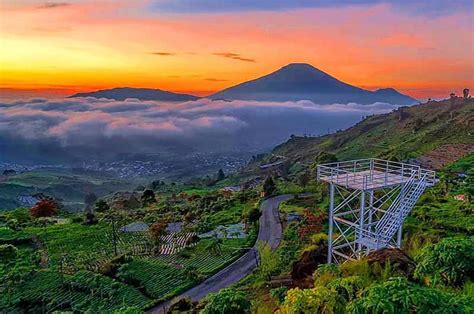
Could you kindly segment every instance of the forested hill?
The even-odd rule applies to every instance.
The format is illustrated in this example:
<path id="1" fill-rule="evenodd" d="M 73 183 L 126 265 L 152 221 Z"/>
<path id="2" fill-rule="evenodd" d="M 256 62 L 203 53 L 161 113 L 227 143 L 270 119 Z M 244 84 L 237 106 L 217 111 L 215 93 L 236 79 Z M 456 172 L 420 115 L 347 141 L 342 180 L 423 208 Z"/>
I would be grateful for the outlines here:
<path id="1" fill-rule="evenodd" d="M 457 98 L 443 101 L 435 101 L 410 107 L 401 107 L 396 111 L 386 114 L 370 116 L 348 129 L 319 137 L 293 137 L 286 142 L 276 147 L 271 153 L 251 164 L 249 170 L 259 165 L 275 162 L 283 157 L 292 162 L 310 163 L 322 152 L 335 154 L 339 160 L 357 158 L 377 157 L 398 160 L 403 160 L 422 156 L 444 145 L 449 155 L 449 144 L 454 144 L 454 150 L 462 149 L 468 152 L 474 148 L 474 99 Z"/>

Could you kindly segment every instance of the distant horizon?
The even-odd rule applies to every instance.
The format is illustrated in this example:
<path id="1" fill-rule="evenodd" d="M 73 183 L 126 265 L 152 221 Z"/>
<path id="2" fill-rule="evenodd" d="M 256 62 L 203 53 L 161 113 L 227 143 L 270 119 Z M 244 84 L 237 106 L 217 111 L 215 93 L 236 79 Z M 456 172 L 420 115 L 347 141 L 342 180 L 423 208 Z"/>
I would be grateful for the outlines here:
<path id="1" fill-rule="evenodd" d="M 186 94 L 203 98 L 205 98 L 215 93 L 239 84 L 244 82 L 237 82 L 235 84 L 223 87 L 222 89 L 207 91 L 179 90 L 166 90 L 162 88 L 154 86 L 118 86 L 96 87 L 84 87 L 80 88 L 76 87 L 55 87 L 32 89 L 28 89 L 8 88 L 0 87 L 0 99 L 7 100 L 11 100 L 19 98 L 24 98 L 35 97 L 48 99 L 61 98 L 65 98 L 78 93 L 92 92 L 102 90 L 106 90 L 123 88 L 146 89 L 156 89 L 176 93 Z M 358 86 L 354 85 L 354 86 L 371 91 L 375 91 L 381 89 L 392 88 L 404 94 L 412 97 L 420 101 L 425 101 L 429 99 L 438 100 L 445 99 L 452 92 L 461 94 L 463 90 L 457 91 L 446 91 L 445 95 L 440 95 L 440 97 L 434 97 L 418 98 L 410 93 L 410 91 L 399 90 L 391 86 Z M 262 74 L 254 78 L 249 79 L 249 81 L 259 78 L 296 62 L 292 62 L 280 67 L 271 72 Z M 305 63 L 318 69 L 318 68 L 311 64 Z M 326 73 L 330 75 L 332 73 Z M 350 82 L 344 82 L 350 84 Z"/>
<path id="2" fill-rule="evenodd" d="M 233 85 L 267 74 L 292 61 L 309 63 L 343 81 L 368 90 L 390 87 L 418 99 L 441 98 L 474 85 L 472 2 L 464 1 L 445 3 L 438 1 L 418 3 L 402 3 L 386 0 L 374 0 L 356 4 L 345 1 L 264 1 L 252 2 L 241 0 L 224 3 L 213 0 L 206 0 L 203 5 L 185 0 L 161 1 L 152 0 L 101 2 L 89 0 L 75 0 L 60 2 L 47 2 L 31 0 L 4 1 L 0 3 L 0 33 L 3 48 L 0 52 L 0 92 L 12 98 L 29 97 L 61 97 L 76 93 L 122 86 L 154 88 L 200 96 L 205 96 Z"/>

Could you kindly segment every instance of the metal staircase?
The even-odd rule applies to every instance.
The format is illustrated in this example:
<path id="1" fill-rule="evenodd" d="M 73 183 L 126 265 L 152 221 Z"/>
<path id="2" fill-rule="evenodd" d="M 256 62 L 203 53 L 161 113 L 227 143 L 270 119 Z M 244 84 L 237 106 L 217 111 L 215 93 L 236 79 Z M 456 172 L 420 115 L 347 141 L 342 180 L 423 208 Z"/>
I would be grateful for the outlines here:
<path id="1" fill-rule="evenodd" d="M 375 232 L 378 236 L 376 249 L 388 246 L 391 240 L 402 225 L 407 216 L 427 187 L 426 174 L 419 178 L 417 178 L 417 174 L 414 172 L 410 178 L 410 180 L 403 185 L 400 193 L 395 201 L 391 205 L 386 212 L 378 222 L 375 227 Z"/>

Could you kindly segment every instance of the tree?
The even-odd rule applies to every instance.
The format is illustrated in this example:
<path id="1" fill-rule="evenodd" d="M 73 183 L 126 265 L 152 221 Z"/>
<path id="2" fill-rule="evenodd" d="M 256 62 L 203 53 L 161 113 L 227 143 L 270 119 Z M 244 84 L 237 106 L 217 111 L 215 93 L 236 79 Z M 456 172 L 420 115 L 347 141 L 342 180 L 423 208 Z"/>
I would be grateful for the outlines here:
<path id="1" fill-rule="evenodd" d="M 416 259 L 418 263 L 415 272 L 415 276 L 421 279 L 425 278 L 430 280 L 434 284 L 438 283 L 440 279 L 445 284 L 452 286 L 460 286 L 466 281 L 474 279 L 474 237 L 456 237 L 452 238 L 445 238 L 436 244 L 425 247 Z"/>
<path id="2" fill-rule="evenodd" d="M 272 177 L 270 176 L 268 177 L 267 177 L 263 185 L 263 191 L 265 195 L 265 196 L 269 196 L 273 195 L 276 191 L 276 186 L 274 181 Z"/>
<path id="3" fill-rule="evenodd" d="M 222 239 L 218 238 L 216 234 L 208 244 L 207 243 L 206 250 L 209 251 L 211 254 L 216 255 L 222 255 L 222 249 L 221 251 L 222 241 L 223 243 Z"/>
<path id="4" fill-rule="evenodd" d="M 302 223 L 298 230 L 298 234 L 300 239 L 304 239 L 310 235 L 318 233 L 322 230 L 324 219 L 325 221 L 326 215 L 323 211 L 318 214 L 312 213 L 309 209 L 305 209 L 303 213 Z"/>
<path id="5" fill-rule="evenodd" d="M 155 250 L 159 252 L 159 247 L 161 242 L 161 238 L 166 235 L 167 231 L 167 225 L 165 222 L 161 221 L 162 222 L 157 222 L 151 225 L 148 231 L 148 234 L 155 246 Z"/>
<path id="6" fill-rule="evenodd" d="M 95 203 L 95 211 L 100 212 L 105 212 L 109 210 L 110 208 L 110 207 L 105 200 L 100 200 Z"/>
<path id="7" fill-rule="evenodd" d="M 471 98 L 469 94 L 470 94 L 470 90 L 468 88 L 464 88 L 466 89 L 463 89 L 463 97 L 466 99 Z"/>
<path id="8" fill-rule="evenodd" d="M 225 179 L 225 177 L 226 177 L 224 172 L 223 169 L 219 169 L 217 176 L 217 181 L 220 181 Z"/>
<path id="9" fill-rule="evenodd" d="M 261 213 L 258 207 L 252 207 L 251 209 L 245 212 L 244 213 L 243 218 L 247 220 L 251 223 L 257 222 L 261 215 Z"/>
<path id="10" fill-rule="evenodd" d="M 280 266 L 280 260 L 279 256 L 276 252 L 272 250 L 268 243 L 260 241 L 257 244 L 259 260 L 259 265 L 258 270 L 263 280 L 269 280 L 271 276 L 275 274 L 278 270 Z"/>
<path id="11" fill-rule="evenodd" d="M 92 192 L 89 193 L 84 196 L 85 210 L 88 212 L 93 212 L 93 206 L 97 200 L 97 195 Z"/>
<path id="12" fill-rule="evenodd" d="M 141 197 L 141 200 L 144 206 L 147 206 L 156 202 L 156 197 L 154 192 L 153 191 L 153 190 L 148 189 L 144 191 Z"/>
<path id="13" fill-rule="evenodd" d="M 338 161 L 337 157 L 334 154 L 323 151 L 321 151 L 315 158 L 315 163 L 316 165 L 319 164 L 336 162 Z"/>
<path id="14" fill-rule="evenodd" d="M 87 225 L 92 225 L 97 223 L 99 221 L 96 218 L 95 214 L 91 212 L 87 212 L 85 216 L 85 220 L 84 224 Z"/>
<path id="15" fill-rule="evenodd" d="M 30 215 L 35 218 L 44 217 L 50 217 L 55 215 L 58 211 L 58 205 L 55 201 L 51 199 L 45 198 L 46 199 L 39 200 L 36 204 L 36 205 L 31 208 L 30 209 Z"/>
<path id="16" fill-rule="evenodd" d="M 306 186 L 309 182 L 311 180 L 311 176 L 306 172 L 305 172 L 299 176 L 298 179 L 299 182 L 301 186 L 306 187 Z"/>
<path id="17" fill-rule="evenodd" d="M 207 298 L 207 303 L 201 314 L 225 314 L 229 313 L 236 314 L 247 314 L 251 313 L 251 304 L 247 297 L 246 293 L 242 291 L 235 290 L 228 288 L 221 290 L 217 293 L 210 294 Z"/>
<path id="18" fill-rule="evenodd" d="M 14 245 L 10 244 L 3 244 L 1 245 L 0 246 L 0 262 L 1 260 L 4 264 L 5 263 L 12 260 L 14 258 L 15 258 L 18 252 L 18 250 Z"/>

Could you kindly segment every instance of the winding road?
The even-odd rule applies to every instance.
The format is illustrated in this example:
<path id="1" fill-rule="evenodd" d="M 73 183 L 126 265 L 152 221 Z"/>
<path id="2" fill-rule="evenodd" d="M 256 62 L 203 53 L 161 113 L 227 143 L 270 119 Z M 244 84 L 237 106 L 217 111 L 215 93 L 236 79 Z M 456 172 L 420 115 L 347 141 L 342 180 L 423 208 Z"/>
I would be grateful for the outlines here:
<path id="1" fill-rule="evenodd" d="M 205 297 L 207 294 L 218 291 L 235 283 L 249 274 L 256 268 L 256 260 L 257 250 L 255 246 L 234 262 L 214 275 L 208 278 L 198 285 L 192 288 L 170 300 L 160 304 L 148 311 L 148 313 L 166 313 L 166 309 L 175 301 L 182 298 L 189 297 L 195 302 Z M 292 198 L 292 195 L 283 195 L 270 198 L 264 201 L 261 205 L 261 210 L 262 214 L 259 221 L 260 225 L 257 241 L 262 241 L 267 242 L 272 249 L 277 248 L 280 242 L 282 234 L 282 228 L 279 217 L 278 207 L 281 202 Z"/>

